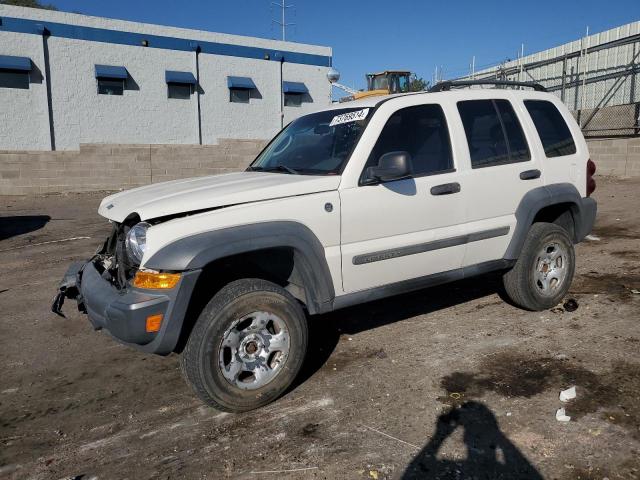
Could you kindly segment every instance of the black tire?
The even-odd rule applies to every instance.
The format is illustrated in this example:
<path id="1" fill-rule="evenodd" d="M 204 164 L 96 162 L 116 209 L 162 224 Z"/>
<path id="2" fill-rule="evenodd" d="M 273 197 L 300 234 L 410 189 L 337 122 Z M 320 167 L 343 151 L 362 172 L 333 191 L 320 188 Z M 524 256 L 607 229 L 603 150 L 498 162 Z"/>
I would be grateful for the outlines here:
<path id="1" fill-rule="evenodd" d="M 503 282 L 506 292 L 511 300 L 517 305 L 527 310 L 539 311 L 551 308 L 558 304 L 567 293 L 570 287 L 575 271 L 575 253 L 573 243 L 566 230 L 556 224 L 539 222 L 532 225 L 528 233 L 518 259 L 514 267 L 503 275 Z M 553 277 L 549 280 L 549 285 L 545 286 L 540 278 L 546 272 L 545 265 L 546 260 L 544 256 L 543 249 L 547 252 L 550 245 L 552 250 L 557 246 L 562 256 L 562 264 L 565 270 L 561 282 Z"/>
<path id="2" fill-rule="evenodd" d="M 208 405 L 222 411 L 231 412 L 242 412 L 258 408 L 273 401 L 286 391 L 297 375 L 302 365 L 306 353 L 308 338 L 308 330 L 306 317 L 299 303 L 285 290 L 274 283 L 259 279 L 242 279 L 228 284 L 213 297 L 204 309 L 193 328 L 181 357 L 181 369 L 186 380 L 192 387 L 200 399 Z M 220 363 L 224 355 L 222 343 L 225 334 L 233 328 L 238 328 L 238 321 L 255 312 L 265 312 L 277 316 L 279 321 L 284 322 L 289 340 L 288 354 L 278 365 L 278 370 L 274 377 L 265 385 L 249 390 L 240 388 L 224 377 Z M 236 348 L 238 352 L 246 352 L 241 348 Z M 239 358 L 228 353 L 234 359 Z"/>

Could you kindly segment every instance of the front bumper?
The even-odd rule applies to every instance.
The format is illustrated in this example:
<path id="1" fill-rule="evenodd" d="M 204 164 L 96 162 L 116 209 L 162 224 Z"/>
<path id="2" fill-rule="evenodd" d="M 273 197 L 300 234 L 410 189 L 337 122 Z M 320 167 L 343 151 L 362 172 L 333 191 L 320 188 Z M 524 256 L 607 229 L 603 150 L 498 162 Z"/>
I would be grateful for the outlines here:
<path id="1" fill-rule="evenodd" d="M 61 283 L 59 292 L 52 307 L 53 312 L 61 314 L 61 308 L 65 297 L 77 300 L 79 311 L 87 314 L 91 323 L 96 330 L 104 329 L 121 342 L 144 351 L 164 355 L 171 353 L 178 343 L 187 310 L 200 270 L 184 272 L 177 286 L 169 290 L 147 290 L 135 288 L 130 285 L 122 289 L 118 289 L 102 276 L 92 261 L 85 263 L 75 263 L 70 266 Z M 146 317 L 161 314 L 163 318 L 160 330 L 154 333 L 146 331 Z"/>

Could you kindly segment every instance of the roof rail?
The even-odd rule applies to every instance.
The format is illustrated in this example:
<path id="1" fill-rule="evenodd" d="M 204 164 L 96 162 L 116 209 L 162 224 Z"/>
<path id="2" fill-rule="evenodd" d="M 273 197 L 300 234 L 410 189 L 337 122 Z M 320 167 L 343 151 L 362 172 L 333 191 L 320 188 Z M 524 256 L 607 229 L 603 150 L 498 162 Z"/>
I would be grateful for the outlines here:
<path id="1" fill-rule="evenodd" d="M 479 80 L 453 80 L 443 81 L 435 85 L 428 90 L 430 92 L 437 92 L 448 91 L 456 87 L 462 87 L 480 85 L 489 85 L 511 87 L 526 87 L 531 88 L 537 91 L 541 91 L 546 92 L 547 90 L 543 85 L 533 82 L 525 82 L 491 79 L 481 79 Z"/>

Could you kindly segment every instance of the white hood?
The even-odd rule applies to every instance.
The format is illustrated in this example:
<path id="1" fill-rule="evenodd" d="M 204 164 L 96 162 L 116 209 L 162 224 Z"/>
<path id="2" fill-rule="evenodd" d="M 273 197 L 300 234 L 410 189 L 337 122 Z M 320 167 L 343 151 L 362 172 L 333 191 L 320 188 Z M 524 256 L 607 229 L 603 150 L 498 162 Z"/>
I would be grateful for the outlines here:
<path id="1" fill-rule="evenodd" d="M 106 197 L 102 202 L 98 211 L 100 215 L 117 222 L 121 222 L 132 213 L 137 213 L 142 221 L 164 216 L 264 200 L 336 190 L 340 182 L 340 176 L 320 176 L 294 175 L 282 173 L 250 172 L 239 172 L 227 174 L 163 182 L 129 190 Z"/>

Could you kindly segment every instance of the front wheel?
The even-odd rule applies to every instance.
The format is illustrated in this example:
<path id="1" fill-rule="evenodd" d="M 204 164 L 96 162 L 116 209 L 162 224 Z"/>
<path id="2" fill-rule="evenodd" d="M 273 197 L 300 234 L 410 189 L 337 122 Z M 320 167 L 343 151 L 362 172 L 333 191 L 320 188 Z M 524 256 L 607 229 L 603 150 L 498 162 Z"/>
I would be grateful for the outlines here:
<path id="1" fill-rule="evenodd" d="M 308 335 L 306 317 L 298 302 L 285 290 L 274 283 L 259 279 L 243 279 L 228 284 L 215 295 L 202 312 L 195 325 L 181 358 L 181 364 L 183 375 L 199 397 L 207 404 L 222 411 L 239 412 L 251 410 L 267 404 L 279 397 L 291 384 L 301 368 L 306 351 Z"/>
<path id="2" fill-rule="evenodd" d="M 532 225 L 523 246 L 522 250 L 516 263 L 512 269 L 504 274 L 503 283 L 506 291 L 511 300 L 519 306 L 528 310 L 538 311 L 550 308 L 558 304 L 567 293 L 570 287 L 575 272 L 575 253 L 573 244 L 566 230 L 556 224 L 539 222 Z"/>

